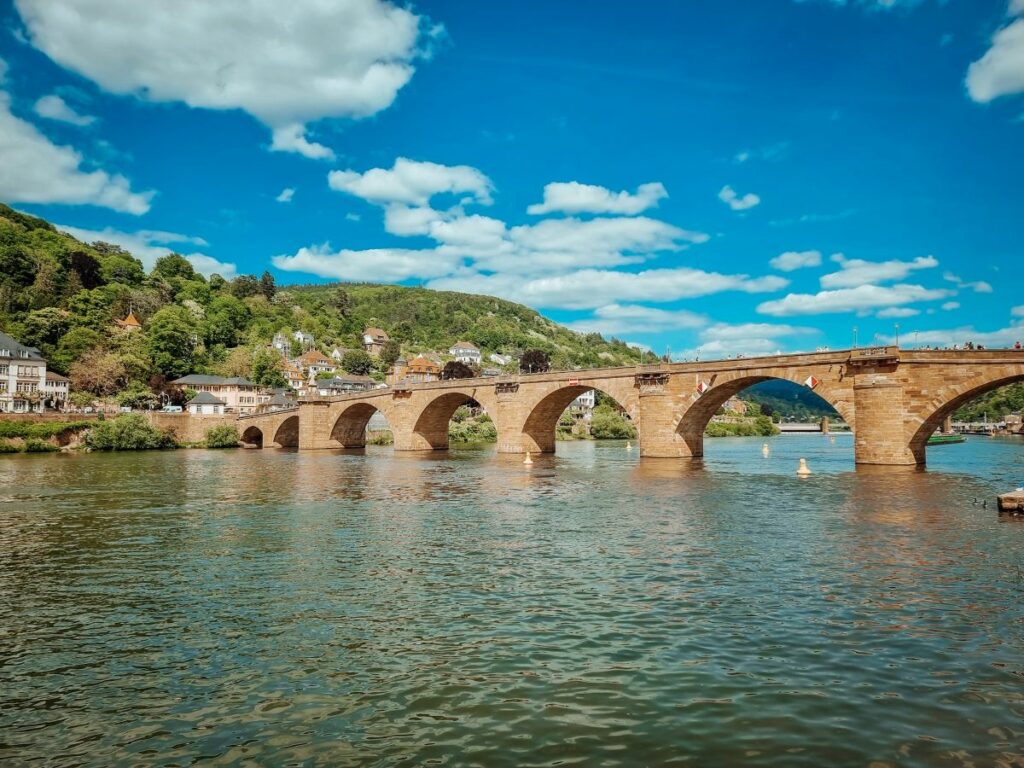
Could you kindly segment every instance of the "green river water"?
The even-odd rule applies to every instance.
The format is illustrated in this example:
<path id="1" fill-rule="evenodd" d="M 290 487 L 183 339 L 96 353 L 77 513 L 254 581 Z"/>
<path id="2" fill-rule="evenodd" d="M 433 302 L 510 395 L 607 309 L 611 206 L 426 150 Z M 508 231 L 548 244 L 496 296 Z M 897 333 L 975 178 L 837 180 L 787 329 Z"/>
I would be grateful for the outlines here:
<path id="1" fill-rule="evenodd" d="M 982 438 L 930 450 L 928 471 L 854 471 L 851 436 L 771 437 L 772 455 L 761 457 L 762 438 L 709 440 L 703 463 L 641 459 L 621 443 L 567 443 L 529 467 L 488 447 L 422 455 L 391 452 L 198 451 L 0 457 L 0 765 L 655 766 L 665 765 L 952 766 L 1022 765 L 1024 756 L 1024 522 L 998 518 L 994 495 L 1024 484 L 1024 441 Z M 795 477 L 800 456 L 807 457 L 813 476 Z"/>

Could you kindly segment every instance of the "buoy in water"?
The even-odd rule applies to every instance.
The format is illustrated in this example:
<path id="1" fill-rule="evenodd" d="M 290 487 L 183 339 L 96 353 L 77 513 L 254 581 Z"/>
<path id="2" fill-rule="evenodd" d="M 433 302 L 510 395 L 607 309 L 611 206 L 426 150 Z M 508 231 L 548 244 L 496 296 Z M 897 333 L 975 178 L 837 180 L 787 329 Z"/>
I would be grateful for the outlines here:
<path id="1" fill-rule="evenodd" d="M 632 451 L 633 447 L 632 448 L 631 442 L 627 441 L 626 450 L 628 451 Z"/>
<path id="2" fill-rule="evenodd" d="M 800 458 L 798 467 L 797 474 L 801 476 L 806 476 L 811 474 L 811 471 L 808 466 L 805 458 Z"/>
<path id="3" fill-rule="evenodd" d="M 830 436 L 830 442 L 831 444 L 835 444 L 836 441 L 834 436 Z"/>
<path id="4" fill-rule="evenodd" d="M 764 443 L 761 450 L 762 454 L 764 457 L 768 457 L 770 454 L 770 449 L 767 443 Z"/>
<path id="5" fill-rule="evenodd" d="M 525 465 L 529 465 L 533 463 L 530 452 L 528 451 L 523 461 L 524 466 Z"/>

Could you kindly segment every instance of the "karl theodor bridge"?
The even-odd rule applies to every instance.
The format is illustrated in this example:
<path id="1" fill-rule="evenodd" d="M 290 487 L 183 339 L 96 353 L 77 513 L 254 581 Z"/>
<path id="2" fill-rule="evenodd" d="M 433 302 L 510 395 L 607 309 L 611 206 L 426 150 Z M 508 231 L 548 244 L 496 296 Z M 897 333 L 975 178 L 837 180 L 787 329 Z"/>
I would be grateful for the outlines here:
<path id="1" fill-rule="evenodd" d="M 622 406 L 638 430 L 641 457 L 700 457 L 703 453 L 703 431 L 713 415 L 731 397 L 747 387 L 769 379 L 785 379 L 807 387 L 829 402 L 854 431 L 857 464 L 905 465 L 924 464 L 926 441 L 960 405 L 996 387 L 1024 379 L 1024 350 L 951 351 L 947 350 L 903 350 L 893 346 L 864 349 L 694 362 L 441 381 L 408 385 L 324 398 L 305 397 L 292 409 L 239 417 L 243 443 L 299 449 L 363 448 L 370 416 L 379 411 L 389 422 L 396 450 L 432 450 L 448 448 L 448 422 L 458 407 L 475 401 L 492 417 L 498 432 L 499 453 L 553 452 L 557 422 L 564 409 L 579 395 L 594 388 L 612 397 Z"/>

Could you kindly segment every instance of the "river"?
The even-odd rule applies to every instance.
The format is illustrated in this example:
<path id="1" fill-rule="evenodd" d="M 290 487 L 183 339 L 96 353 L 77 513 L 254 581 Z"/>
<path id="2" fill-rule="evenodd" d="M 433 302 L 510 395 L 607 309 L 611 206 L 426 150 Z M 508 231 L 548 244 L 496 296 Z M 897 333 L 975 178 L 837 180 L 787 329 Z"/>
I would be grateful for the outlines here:
<path id="1" fill-rule="evenodd" d="M 771 437 L 772 455 L 761 457 L 762 438 L 709 440 L 703 463 L 640 459 L 622 443 L 567 442 L 529 466 L 490 447 L 405 456 L 381 447 L 360 453 L 190 450 L 133 454 L 0 457 L 0 763 L 10 765 L 285 765 L 376 766 L 691 765 L 923 766 L 1020 765 L 1024 748 L 1024 523 L 998 518 L 993 497 L 1024 482 L 1024 442 L 994 437 L 930 449 L 928 471 L 854 471 L 850 435 Z M 795 477 L 800 456 L 807 457 L 813 476 Z"/>

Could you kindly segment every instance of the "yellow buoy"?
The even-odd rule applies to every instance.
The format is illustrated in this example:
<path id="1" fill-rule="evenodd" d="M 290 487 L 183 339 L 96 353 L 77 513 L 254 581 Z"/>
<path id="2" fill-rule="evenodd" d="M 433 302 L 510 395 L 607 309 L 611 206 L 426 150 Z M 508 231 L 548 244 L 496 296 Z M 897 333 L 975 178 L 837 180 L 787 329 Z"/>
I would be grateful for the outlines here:
<path id="1" fill-rule="evenodd" d="M 533 463 L 530 452 L 528 451 L 523 461 L 524 466 L 525 465 L 529 465 Z"/>
<path id="2" fill-rule="evenodd" d="M 768 457 L 770 453 L 770 449 L 767 443 L 764 443 L 761 450 L 762 454 L 764 457 Z"/>
<path id="3" fill-rule="evenodd" d="M 631 442 L 627 441 L 626 450 L 628 451 L 632 451 L 633 448 L 632 447 Z"/>
<path id="4" fill-rule="evenodd" d="M 797 474 L 801 476 L 806 476 L 811 474 L 811 471 L 808 466 L 805 458 L 800 458 L 798 467 Z"/>

